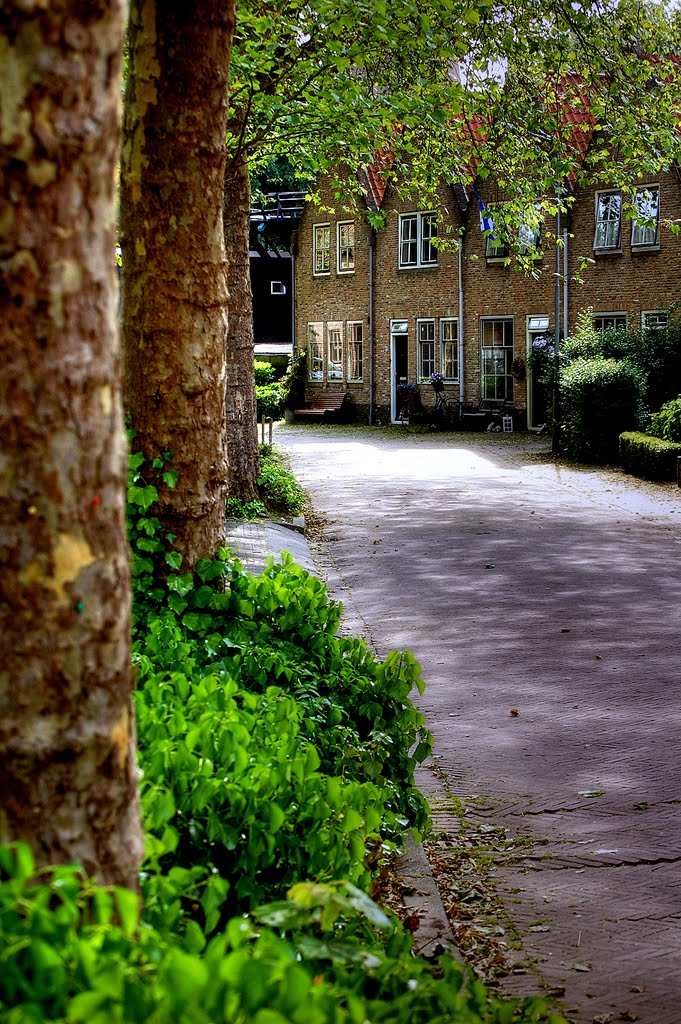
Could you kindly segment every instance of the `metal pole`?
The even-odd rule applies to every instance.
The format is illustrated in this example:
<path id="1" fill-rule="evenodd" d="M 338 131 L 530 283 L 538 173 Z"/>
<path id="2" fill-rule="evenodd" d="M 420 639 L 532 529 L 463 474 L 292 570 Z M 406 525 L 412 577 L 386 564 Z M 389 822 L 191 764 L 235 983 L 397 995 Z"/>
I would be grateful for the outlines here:
<path id="1" fill-rule="evenodd" d="M 376 239 L 376 229 L 372 227 L 371 232 L 369 251 L 369 302 L 368 319 L 369 341 L 369 425 L 373 425 L 374 421 L 374 270 Z"/>

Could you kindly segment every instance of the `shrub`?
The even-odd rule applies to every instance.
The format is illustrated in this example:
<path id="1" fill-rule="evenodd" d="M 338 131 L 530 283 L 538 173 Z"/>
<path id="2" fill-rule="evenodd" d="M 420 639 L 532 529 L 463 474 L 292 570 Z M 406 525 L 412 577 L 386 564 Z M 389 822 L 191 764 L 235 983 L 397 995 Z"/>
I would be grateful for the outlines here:
<path id="1" fill-rule="evenodd" d="M 628 348 L 627 357 L 639 370 L 643 383 L 643 400 L 647 409 L 652 410 L 658 409 L 667 401 L 674 398 L 681 388 L 681 319 L 677 316 L 664 328 L 643 328 L 632 332 L 627 336 Z"/>
<path id="2" fill-rule="evenodd" d="M 651 480 L 675 479 L 677 460 L 681 453 L 681 443 L 668 441 L 640 432 L 624 432 L 619 439 L 620 463 L 627 472 Z"/>
<path id="3" fill-rule="evenodd" d="M 592 359 L 581 358 L 561 368 L 560 381 L 561 447 L 570 457 L 588 462 L 606 462 L 617 458 L 619 434 L 637 425 L 639 404 L 639 379 L 635 370 L 628 362 L 602 358 Z"/>
<path id="4" fill-rule="evenodd" d="M 681 395 L 665 403 L 660 410 L 652 416 L 648 432 L 651 435 L 669 442 L 681 442 Z"/>
<path id="5" fill-rule="evenodd" d="M 280 419 L 283 413 L 284 395 L 284 391 L 280 383 L 270 383 L 260 386 L 256 385 L 255 393 L 256 391 L 257 415 L 259 420 L 263 418 L 271 418 L 275 420 Z"/>
<path id="6" fill-rule="evenodd" d="M 303 510 L 305 499 L 305 492 L 288 468 L 281 455 L 269 446 L 262 445 L 260 452 L 260 474 L 257 480 L 260 495 L 267 508 L 281 515 L 292 516 L 299 516 Z"/>
<path id="7" fill-rule="evenodd" d="M 275 370 L 273 366 L 269 361 L 254 360 L 254 374 L 256 387 L 271 384 L 275 378 Z"/>

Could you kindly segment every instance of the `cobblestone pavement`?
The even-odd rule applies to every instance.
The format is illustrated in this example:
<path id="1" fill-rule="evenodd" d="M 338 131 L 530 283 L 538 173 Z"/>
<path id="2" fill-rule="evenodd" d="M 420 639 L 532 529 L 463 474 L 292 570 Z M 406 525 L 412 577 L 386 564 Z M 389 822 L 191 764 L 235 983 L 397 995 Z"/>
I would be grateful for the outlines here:
<path id="1" fill-rule="evenodd" d="M 679 666 L 681 610 L 681 491 L 674 485 L 644 484 L 617 471 L 568 468 L 552 462 L 544 440 L 524 435 L 432 434 L 294 425 L 280 428 L 274 440 L 289 454 L 294 471 L 309 491 L 321 529 L 309 540 L 319 570 L 346 608 L 346 628 L 364 634 L 381 655 L 396 647 L 410 647 L 422 664 L 428 689 L 420 704 L 435 735 L 439 773 L 473 818 L 533 841 L 495 865 L 495 883 L 523 946 L 510 956 L 529 973 L 509 975 L 502 987 L 511 994 L 558 993 L 563 1013 L 580 1024 L 639 1019 L 643 1024 L 681 1024 L 681 686 Z"/>

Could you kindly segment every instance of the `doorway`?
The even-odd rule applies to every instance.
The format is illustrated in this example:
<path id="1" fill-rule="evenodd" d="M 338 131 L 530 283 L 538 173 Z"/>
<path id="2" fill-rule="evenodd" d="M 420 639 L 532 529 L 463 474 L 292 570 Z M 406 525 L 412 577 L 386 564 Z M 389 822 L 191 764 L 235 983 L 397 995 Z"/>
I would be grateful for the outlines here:
<path id="1" fill-rule="evenodd" d="M 528 423 L 528 429 L 537 430 L 548 423 L 549 408 L 551 396 L 546 393 L 546 389 L 540 380 L 541 368 L 528 363 L 527 385 Z M 552 349 L 552 341 L 548 338 L 549 322 L 548 316 L 533 316 L 527 318 L 527 350 L 528 356 L 533 351 L 534 343 L 540 339 L 546 339 L 546 346 L 550 344 Z"/>
<path id="2" fill-rule="evenodd" d="M 398 385 L 408 383 L 408 321 L 391 321 L 391 423 L 399 422 L 400 404 L 398 396 Z"/>

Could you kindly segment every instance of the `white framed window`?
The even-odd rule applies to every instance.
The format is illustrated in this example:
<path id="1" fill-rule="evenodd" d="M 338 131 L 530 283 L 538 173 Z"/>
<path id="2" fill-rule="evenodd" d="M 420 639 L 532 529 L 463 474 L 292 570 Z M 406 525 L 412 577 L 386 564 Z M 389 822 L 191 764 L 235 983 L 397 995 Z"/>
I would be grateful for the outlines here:
<path id="1" fill-rule="evenodd" d="M 668 313 L 665 311 L 644 311 L 641 315 L 641 322 L 642 328 L 650 330 L 665 329 L 668 325 Z"/>
<path id="2" fill-rule="evenodd" d="M 620 251 L 621 245 L 621 225 L 622 203 L 621 196 L 618 191 L 602 191 L 595 194 L 595 228 L 593 248 L 598 251 Z"/>
<path id="3" fill-rule="evenodd" d="M 534 252 L 540 248 L 542 219 L 541 209 L 538 205 L 531 209 L 526 211 L 517 231 L 518 245 L 519 251 L 523 254 Z"/>
<path id="4" fill-rule="evenodd" d="M 286 295 L 287 291 L 286 285 L 282 282 L 278 281 L 271 281 L 270 288 L 270 294 L 274 296 L 277 295 Z"/>
<path id="5" fill-rule="evenodd" d="M 436 347 L 435 320 L 417 320 L 417 374 L 419 381 L 429 381 L 431 376 L 436 371 Z"/>
<path id="6" fill-rule="evenodd" d="M 420 212 L 400 215 L 399 220 L 399 268 L 408 268 L 432 267 L 437 265 L 437 250 L 434 241 L 437 237 L 437 223 L 436 214 L 432 212 Z"/>
<path id="7" fill-rule="evenodd" d="M 329 322 L 327 325 L 327 380 L 343 380 L 343 326 L 342 322 Z"/>
<path id="8" fill-rule="evenodd" d="M 363 377 L 363 322 L 347 322 L 348 373 L 348 381 L 362 381 Z"/>
<path id="9" fill-rule="evenodd" d="M 592 318 L 594 328 L 599 331 L 618 329 L 622 329 L 626 330 L 627 324 L 627 314 L 624 312 L 615 312 L 613 313 L 595 313 Z"/>
<path id="10" fill-rule="evenodd" d="M 330 224 L 316 224 L 313 229 L 313 271 L 315 275 L 330 274 Z"/>
<path id="11" fill-rule="evenodd" d="M 514 326 L 512 317 L 501 317 L 497 318 L 481 318 L 481 398 L 513 400 L 513 379 L 511 371 L 513 360 L 514 340 Z"/>
<path id="12" fill-rule="evenodd" d="M 541 332 L 546 333 L 549 329 L 549 316 L 529 316 L 527 320 L 527 327 L 529 332 Z"/>
<path id="13" fill-rule="evenodd" d="M 320 322 L 316 322 L 307 324 L 308 377 L 310 381 L 316 381 L 323 380 L 323 346 L 324 324 Z"/>
<path id="14" fill-rule="evenodd" d="M 509 254 L 508 246 L 502 237 L 503 223 L 502 213 L 498 205 L 491 204 L 487 209 L 487 220 L 490 225 L 490 233 L 485 236 L 485 256 L 488 262 L 499 261 L 505 260 Z M 495 225 L 498 233 L 495 234 Z"/>
<path id="15" fill-rule="evenodd" d="M 659 186 L 655 185 L 649 185 L 637 189 L 634 196 L 635 217 L 632 223 L 631 245 L 633 249 L 637 249 L 655 247 L 659 245 L 659 207 L 660 203 Z"/>
<path id="16" fill-rule="evenodd" d="M 458 382 L 459 376 L 458 349 L 458 320 L 454 318 L 441 318 L 440 323 L 440 363 L 442 375 L 446 381 Z"/>
<path id="17" fill-rule="evenodd" d="M 337 273 L 352 273 L 355 269 L 355 222 L 340 222 L 337 226 Z"/>

